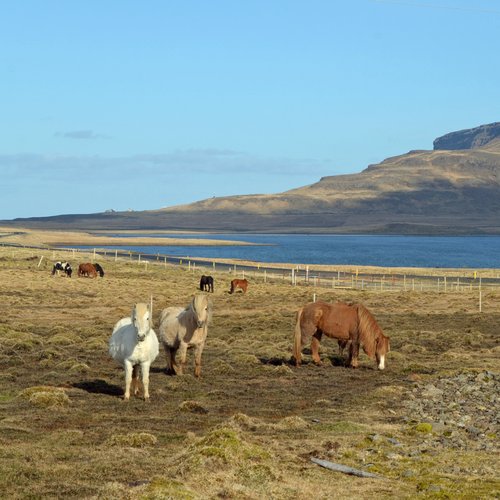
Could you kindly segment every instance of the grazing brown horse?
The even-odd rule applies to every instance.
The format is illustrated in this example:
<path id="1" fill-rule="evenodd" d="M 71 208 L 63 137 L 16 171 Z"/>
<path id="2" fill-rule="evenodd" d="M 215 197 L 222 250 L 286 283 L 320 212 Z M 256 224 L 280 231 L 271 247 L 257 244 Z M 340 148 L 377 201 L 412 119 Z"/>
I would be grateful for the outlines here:
<path id="1" fill-rule="evenodd" d="M 299 309 L 294 333 L 294 354 L 296 366 L 301 366 L 301 351 L 306 342 L 311 338 L 311 348 L 313 361 L 317 364 L 321 364 L 321 360 L 318 352 L 321 338 L 323 334 L 339 341 L 339 346 L 341 350 L 349 344 L 349 352 L 348 365 L 354 368 L 358 366 L 359 347 L 362 346 L 365 353 L 371 358 L 375 358 L 379 369 L 383 370 L 385 366 L 385 354 L 390 351 L 389 337 L 385 336 L 371 313 L 361 304 L 348 304 L 340 302 L 331 304 L 320 301 L 310 303 Z"/>
<path id="2" fill-rule="evenodd" d="M 230 292 L 228 293 L 232 294 L 235 292 L 236 288 L 240 288 L 243 292 L 244 293 L 246 293 L 248 285 L 248 281 L 245 279 L 233 279 L 231 282 Z"/>
<path id="3" fill-rule="evenodd" d="M 88 277 L 94 278 L 97 276 L 97 272 L 93 264 L 89 263 L 83 263 L 79 265 L 78 272 L 78 276 L 81 277 L 85 276 Z"/>

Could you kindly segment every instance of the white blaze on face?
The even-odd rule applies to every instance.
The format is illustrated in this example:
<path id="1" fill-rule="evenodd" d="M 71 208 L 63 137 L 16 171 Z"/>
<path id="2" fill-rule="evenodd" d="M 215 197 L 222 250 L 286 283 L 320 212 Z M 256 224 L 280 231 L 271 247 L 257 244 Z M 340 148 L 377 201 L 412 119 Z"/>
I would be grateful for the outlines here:
<path id="1" fill-rule="evenodd" d="M 207 324 L 209 312 L 208 309 L 208 301 L 205 295 L 198 295 L 194 297 L 193 304 L 193 308 L 196 315 L 197 321 L 197 328 L 201 328 Z"/>
<path id="2" fill-rule="evenodd" d="M 144 303 L 139 303 L 135 305 L 132 315 L 134 325 L 137 331 L 137 336 L 140 341 L 144 340 L 144 339 L 150 328 L 150 315 L 148 306 Z"/>
<path id="3" fill-rule="evenodd" d="M 378 368 L 379 370 L 383 370 L 385 367 L 385 355 L 381 355 L 379 361 Z"/>

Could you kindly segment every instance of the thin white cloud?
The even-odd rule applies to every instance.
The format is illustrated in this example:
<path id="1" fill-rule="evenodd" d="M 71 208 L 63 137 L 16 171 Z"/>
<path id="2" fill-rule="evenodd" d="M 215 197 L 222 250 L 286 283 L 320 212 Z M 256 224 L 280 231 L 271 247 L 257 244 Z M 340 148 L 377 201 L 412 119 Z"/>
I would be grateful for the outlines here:
<path id="1" fill-rule="evenodd" d="M 173 175 L 201 173 L 215 175 L 234 175 L 254 173 L 261 175 L 269 174 L 290 176 L 299 175 L 333 175 L 335 171 L 332 160 L 311 159 L 263 158 L 236 151 L 209 149 L 190 149 L 164 154 L 147 154 L 122 157 L 42 155 L 34 154 L 0 155 L 0 167 L 5 178 L 24 176 L 34 178 L 53 178 L 59 181 L 81 175 L 97 174 L 102 179 L 113 179 L 120 182 L 138 178 L 144 175 L 152 175 L 160 178 Z"/>
<path id="2" fill-rule="evenodd" d="M 108 139 L 110 137 L 103 134 L 93 132 L 92 130 L 73 130 L 75 131 L 60 132 L 56 132 L 54 135 L 57 137 L 80 140 Z"/>
<path id="3" fill-rule="evenodd" d="M 0 187 L 0 219 L 75 213 L 95 213 L 111 208 L 118 210 L 144 210 L 189 203 L 212 197 L 242 194 L 280 192 L 317 181 L 321 176 L 334 174 L 331 160 L 262 158 L 235 151 L 208 149 L 191 149 L 164 154 L 106 158 L 99 156 L 67 156 L 32 154 L 0 155 L 0 169 L 3 178 Z"/>

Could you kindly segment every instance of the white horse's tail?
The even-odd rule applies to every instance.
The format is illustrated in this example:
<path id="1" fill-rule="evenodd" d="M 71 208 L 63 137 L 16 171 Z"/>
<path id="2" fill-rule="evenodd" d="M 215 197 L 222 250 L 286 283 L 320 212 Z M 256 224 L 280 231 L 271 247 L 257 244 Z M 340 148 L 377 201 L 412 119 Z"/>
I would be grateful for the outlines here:
<path id="1" fill-rule="evenodd" d="M 303 309 L 304 308 L 300 308 L 297 313 L 295 329 L 294 330 L 294 344 L 293 351 L 296 367 L 300 366 L 301 362 L 301 352 L 302 348 L 301 341 L 302 334 L 301 327 L 301 320 Z"/>

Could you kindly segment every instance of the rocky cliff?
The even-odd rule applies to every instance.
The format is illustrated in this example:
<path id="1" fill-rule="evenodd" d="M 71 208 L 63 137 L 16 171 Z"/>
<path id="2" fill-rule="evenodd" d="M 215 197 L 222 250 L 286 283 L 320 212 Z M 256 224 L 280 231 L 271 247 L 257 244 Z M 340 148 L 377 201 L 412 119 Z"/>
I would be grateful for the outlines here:
<path id="1" fill-rule="evenodd" d="M 471 149 L 481 147 L 493 140 L 500 137 L 500 122 L 496 122 L 494 123 L 488 124 L 473 128 L 449 133 L 435 139 L 433 145 L 435 150 L 458 150 Z"/>

